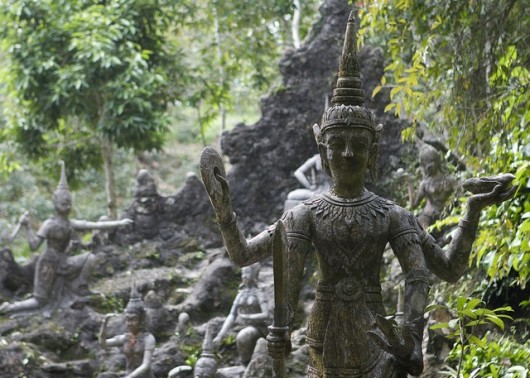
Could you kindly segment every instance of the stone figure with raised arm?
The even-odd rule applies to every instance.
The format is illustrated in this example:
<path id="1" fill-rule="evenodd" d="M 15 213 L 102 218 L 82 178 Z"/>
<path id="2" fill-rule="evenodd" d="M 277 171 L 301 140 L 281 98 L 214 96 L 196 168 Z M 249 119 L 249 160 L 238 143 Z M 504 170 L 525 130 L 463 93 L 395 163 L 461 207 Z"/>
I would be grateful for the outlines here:
<path id="1" fill-rule="evenodd" d="M 46 248 L 37 261 L 33 285 L 34 291 L 32 298 L 10 304 L 6 302 L 0 306 L 0 313 L 9 313 L 39 309 L 54 300 L 60 301 L 64 298 L 58 298 L 56 291 L 65 292 L 57 289 L 58 279 L 61 278 L 73 296 L 84 296 L 90 293 L 88 286 L 89 278 L 96 259 L 94 255 L 89 252 L 71 256 L 68 255 L 70 244 L 77 241 L 76 231 L 83 231 L 97 229 L 111 229 L 132 223 L 131 219 L 124 219 L 117 221 L 109 221 L 93 222 L 82 220 L 70 220 L 69 215 L 72 205 L 72 199 L 66 178 L 64 162 L 61 162 L 61 177 L 59 185 L 53 195 L 53 202 L 56 213 L 55 217 L 46 220 L 36 233 L 31 229 L 28 216 L 20 223 L 27 228 L 30 248 L 35 251 L 46 241 Z"/>
<path id="2" fill-rule="evenodd" d="M 314 303 L 307 321 L 307 341 L 309 348 L 308 377 L 355 377 L 374 378 L 403 377 L 420 374 L 424 370 L 421 345 L 429 286 L 429 270 L 445 280 L 455 281 L 464 273 L 477 228 L 481 209 L 488 205 L 506 200 L 514 193 L 514 188 L 509 188 L 513 175 L 505 175 L 472 181 L 468 186 L 475 194 L 468 199 L 466 211 L 447 250 L 442 250 L 411 213 L 394 203 L 368 191 L 364 186 L 366 170 L 374 174 L 382 125 L 376 125 L 372 112 L 365 107 L 356 48 L 355 20 L 353 13 L 349 17 L 336 87 L 333 93 L 332 106 L 325 111 L 320 124 L 313 127 L 323 169 L 332 179 L 331 190 L 308 200 L 288 211 L 281 218 L 287 237 L 287 291 L 290 323 L 298 303 L 305 262 L 309 253 L 316 253 L 318 264 L 318 279 Z M 249 265 L 270 256 L 275 225 L 247 241 L 238 226 L 236 215 L 232 210 L 229 187 L 220 158 L 212 148 L 206 148 L 201 159 L 201 171 L 204 183 L 211 200 L 230 258 L 239 266 Z M 383 253 L 388 241 L 398 259 L 405 277 L 403 326 L 397 327 L 385 319 L 386 312 L 382 302 L 380 275 Z M 268 346 L 273 359 L 290 350 L 289 337 L 276 337 Z"/>
<path id="3" fill-rule="evenodd" d="M 284 206 L 284 211 L 286 211 L 303 201 L 311 198 L 318 194 L 326 192 L 330 189 L 330 178 L 322 171 L 322 162 L 319 154 L 315 154 L 304 162 L 294 173 L 294 176 L 303 187 L 303 188 L 294 190 L 289 193 Z"/>
<path id="4" fill-rule="evenodd" d="M 232 305 L 230 312 L 213 341 L 214 345 L 218 346 L 223 338 L 233 326 L 237 330 L 236 343 L 240 359 L 243 365 L 247 365 L 251 358 L 258 338 L 267 336 L 267 327 L 270 321 L 270 315 L 268 301 L 265 293 L 263 289 L 258 286 L 258 279 L 261 265 L 257 263 L 252 265 L 243 267 L 241 272 L 242 282 L 238 293 Z"/>
<path id="5" fill-rule="evenodd" d="M 418 219 L 424 228 L 431 225 L 440 218 L 442 212 L 448 201 L 457 189 L 457 181 L 451 174 L 444 172 L 442 156 L 438 150 L 430 145 L 425 143 L 420 147 L 419 158 L 423 172 L 423 176 L 418 190 L 416 194 L 410 198 L 411 207 L 414 208 L 418 207 L 423 199 L 425 199 L 425 205 L 418 216 Z"/>
<path id="6" fill-rule="evenodd" d="M 126 359 L 126 369 L 127 373 L 126 378 L 154 378 L 151 368 L 153 353 L 155 346 L 155 339 L 153 335 L 145 329 L 146 321 L 146 314 L 141 296 L 133 282 L 130 299 L 125 310 L 125 320 L 127 324 L 127 333 L 107 339 L 107 325 L 109 320 L 117 314 L 107 314 L 103 321 L 98 339 L 101 346 L 105 348 L 116 346 L 122 346 Z"/>

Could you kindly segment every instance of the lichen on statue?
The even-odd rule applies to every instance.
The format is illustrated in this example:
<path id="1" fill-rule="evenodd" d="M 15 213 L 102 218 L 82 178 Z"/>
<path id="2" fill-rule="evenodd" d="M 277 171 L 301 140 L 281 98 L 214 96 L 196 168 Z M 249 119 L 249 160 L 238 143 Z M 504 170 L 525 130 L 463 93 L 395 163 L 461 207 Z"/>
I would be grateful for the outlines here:
<path id="1" fill-rule="evenodd" d="M 332 106 L 325 111 L 320 124 L 313 127 L 323 169 L 331 178 L 332 186 L 329 192 L 318 195 L 287 211 L 281 218 L 287 237 L 287 283 L 291 323 L 298 303 L 305 262 L 310 253 L 316 253 L 318 262 L 318 279 L 314 304 L 307 320 L 307 342 L 309 346 L 308 377 L 360 377 L 371 378 L 404 377 L 408 374 L 418 375 L 424 369 L 421 345 L 424 324 L 423 314 L 427 303 L 430 271 L 448 281 L 456 281 L 464 273 L 478 224 L 480 210 L 488 205 L 506 200 L 515 192 L 505 182 L 494 185 L 489 192 L 477 194 L 469 198 L 465 215 L 447 250 L 442 250 L 425 230 L 413 214 L 394 203 L 367 190 L 364 184 L 367 169 L 374 176 L 382 125 L 376 125 L 372 112 L 363 106 L 364 98 L 357 59 L 355 22 L 353 12 L 349 17 L 337 84 L 332 100 Z M 201 175 L 215 211 L 228 253 L 236 265 L 245 266 L 269 257 L 276 224 L 249 240 L 244 238 L 231 207 L 229 184 L 220 165 L 222 161 L 211 148 L 206 148 L 201 159 Z M 405 275 L 404 310 L 404 324 L 397 328 L 385 318 L 386 312 L 382 302 L 380 275 L 383 253 L 389 242 Z M 289 341 L 276 340 L 268 345 L 277 357 L 277 350 L 290 351 Z"/>

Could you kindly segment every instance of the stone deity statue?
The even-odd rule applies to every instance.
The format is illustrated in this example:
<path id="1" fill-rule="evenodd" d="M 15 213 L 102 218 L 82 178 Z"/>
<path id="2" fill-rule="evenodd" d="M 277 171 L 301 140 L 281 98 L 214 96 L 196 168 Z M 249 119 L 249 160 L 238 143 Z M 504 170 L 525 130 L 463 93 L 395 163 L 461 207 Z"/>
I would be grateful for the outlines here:
<path id="1" fill-rule="evenodd" d="M 126 334 L 118 335 L 111 338 L 107 339 L 107 325 L 109 320 L 117 314 L 107 314 L 104 319 L 101 328 L 99 336 L 99 342 L 101 346 L 105 348 L 115 346 L 122 346 L 126 359 L 126 369 L 127 373 L 126 378 L 154 378 L 151 368 L 153 352 L 155 347 L 155 337 L 145 329 L 146 321 L 146 314 L 143 301 L 134 284 L 132 286 L 130 299 L 125 310 L 125 318 L 128 330 Z"/>
<path id="2" fill-rule="evenodd" d="M 440 216 L 450 197 L 456 192 L 457 186 L 457 181 L 449 174 L 443 170 L 442 158 L 438 150 L 427 144 L 423 144 L 420 149 L 419 156 L 420 162 L 424 175 L 417 193 L 414 198 L 410 198 L 411 207 L 415 208 L 420 205 L 421 201 L 425 198 L 425 205 L 418 217 L 418 219 L 424 228 L 433 224 Z"/>
<path id="3" fill-rule="evenodd" d="M 28 299 L 10 304 L 4 302 L 0 307 L 0 313 L 8 313 L 38 309 L 53 301 L 60 301 L 66 298 L 57 298 L 64 294 L 64 289 L 68 290 L 71 297 L 90 295 L 88 287 L 89 278 L 96 259 L 94 255 L 89 252 L 71 256 L 68 255 L 71 242 L 79 244 L 76 232 L 97 229 L 112 229 L 133 223 L 130 219 L 124 219 L 117 221 L 110 221 L 92 222 L 81 220 L 70 220 L 69 215 L 72 205 L 72 199 L 66 178 L 64 162 L 62 164 L 60 183 L 53 195 L 53 202 L 57 216 L 46 220 L 35 234 L 30 225 L 28 216 L 20 223 L 27 228 L 30 248 L 35 251 L 46 241 L 46 249 L 38 259 L 36 267 L 33 285 L 34 289 L 33 297 Z"/>
<path id="4" fill-rule="evenodd" d="M 290 326 L 298 303 L 305 261 L 310 253 L 316 253 L 319 277 L 314 303 L 307 321 L 307 342 L 309 346 L 308 377 L 355 377 L 374 378 L 403 377 L 420 374 L 424 370 L 421 344 L 424 325 L 424 315 L 429 289 L 429 271 L 448 281 L 455 282 L 465 272 L 472 244 L 475 238 L 481 209 L 491 204 L 501 202 L 513 195 L 515 188 L 508 188 L 513 176 L 505 175 L 493 180 L 488 187 L 468 199 L 466 211 L 448 248 L 442 250 L 411 213 L 392 202 L 365 189 L 365 175 L 367 168 L 374 175 L 382 125 L 376 125 L 372 112 L 365 107 L 356 48 L 357 44 L 354 17 L 352 13 L 349 18 L 336 88 L 333 93 L 332 106 L 325 111 L 320 124 L 313 127 L 323 169 L 332 179 L 331 190 L 306 201 L 285 213 L 281 219 L 286 231 L 286 279 Z M 276 224 L 249 240 L 245 239 L 231 205 L 229 186 L 222 167 L 222 161 L 212 148 L 206 148 L 201 159 L 201 173 L 230 257 L 237 265 L 247 266 L 270 256 Z M 405 277 L 403 326 L 395 326 L 386 319 L 381 293 L 380 271 L 383 253 L 388 241 L 397 256 Z M 269 351 L 275 360 L 290 352 L 290 338 L 287 332 L 283 336 L 269 339 Z"/>
<path id="5" fill-rule="evenodd" d="M 134 224 L 131 226 L 134 237 L 139 240 L 144 239 L 152 239 L 158 235 L 159 230 L 160 216 L 163 212 L 163 199 L 158 193 L 155 181 L 151 174 L 146 169 L 140 169 L 136 177 L 136 181 L 134 191 L 134 200 L 130 207 L 125 211 L 124 218 L 134 219 Z"/>
<path id="6" fill-rule="evenodd" d="M 263 289 L 259 287 L 258 280 L 260 268 L 260 264 L 258 263 L 242 268 L 242 283 L 230 311 L 219 332 L 213 341 L 214 345 L 218 346 L 222 339 L 233 326 L 237 330 L 236 343 L 240 359 L 243 365 L 247 365 L 251 358 L 258 338 L 267 336 L 267 327 L 270 321 L 270 315 L 268 301 L 265 293 Z"/>
<path id="7" fill-rule="evenodd" d="M 316 195 L 328 191 L 330 187 L 330 181 L 328 176 L 323 172 L 321 159 L 319 154 L 315 154 L 304 162 L 294 173 L 295 177 L 304 188 L 294 190 L 289 193 L 284 206 L 284 211 L 286 211 L 303 201 L 312 198 Z"/>

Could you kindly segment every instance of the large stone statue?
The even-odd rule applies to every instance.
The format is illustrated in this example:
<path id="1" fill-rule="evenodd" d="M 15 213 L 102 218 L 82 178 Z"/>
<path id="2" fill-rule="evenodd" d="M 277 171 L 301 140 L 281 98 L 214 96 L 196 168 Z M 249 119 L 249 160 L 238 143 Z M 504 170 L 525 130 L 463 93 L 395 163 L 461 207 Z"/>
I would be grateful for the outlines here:
<path id="1" fill-rule="evenodd" d="M 126 359 L 126 369 L 127 373 L 126 378 L 154 378 L 151 368 L 153 352 L 155 347 L 155 339 L 153 335 L 145 329 L 146 319 L 146 313 L 144 308 L 144 304 L 139 293 L 133 283 L 130 299 L 125 310 L 125 318 L 128 330 L 127 334 L 117 335 L 107 340 L 107 325 L 109 320 L 117 314 L 107 314 L 104 319 L 101 328 L 99 336 L 99 342 L 101 346 L 105 348 L 115 346 L 122 346 Z"/>
<path id="2" fill-rule="evenodd" d="M 241 274 L 242 278 L 242 283 L 239 291 L 233 303 L 229 314 L 223 324 L 219 332 L 213 341 L 214 345 L 218 346 L 223 338 L 234 325 L 237 332 L 236 343 L 240 359 L 242 364 L 247 365 L 251 358 L 258 338 L 267 336 L 267 327 L 270 322 L 270 315 L 268 301 L 265 293 L 263 289 L 258 286 L 258 279 L 261 265 L 257 263 L 252 265 L 243 267 Z"/>
<path id="3" fill-rule="evenodd" d="M 57 216 L 46 220 L 35 235 L 30 225 L 28 216 L 22 221 L 22 225 L 27 227 L 29 247 L 35 251 L 46 241 L 46 249 L 39 258 L 36 266 L 33 287 L 34 292 L 32 298 L 10 304 L 4 302 L 0 307 L 0 313 L 7 313 L 31 310 L 37 309 L 53 301 L 63 301 L 68 302 L 73 298 L 90 294 L 88 287 L 89 278 L 96 259 L 90 252 L 69 256 L 71 242 L 78 243 L 76 231 L 85 231 L 95 229 L 110 229 L 131 224 L 131 219 L 123 219 L 118 221 L 92 222 L 81 220 L 72 220 L 68 218 L 72 205 L 72 197 L 66 179 L 64 164 L 62 161 L 62 165 L 60 182 L 53 196 L 53 202 Z"/>
<path id="4" fill-rule="evenodd" d="M 287 290 L 290 323 L 297 306 L 305 261 L 310 253 L 316 252 L 319 275 L 314 304 L 307 321 L 307 342 L 309 346 L 308 377 L 359 377 L 370 378 L 403 377 L 420 374 L 423 369 L 421 341 L 424 325 L 423 316 L 429 289 L 429 270 L 445 280 L 454 282 L 464 273 L 477 229 L 481 208 L 508 199 L 514 192 L 514 188 L 508 188 L 514 176 L 505 175 L 487 180 L 487 185 L 479 185 L 485 180 L 478 180 L 476 194 L 468 199 L 466 211 L 447 250 L 442 250 L 411 213 L 392 202 L 365 190 L 365 174 L 367 169 L 374 173 L 382 125 L 376 125 L 371 111 L 363 106 L 364 100 L 357 57 L 354 15 L 349 18 L 336 88 L 332 100 L 332 106 L 325 111 L 321 124 L 313 127 L 324 171 L 332 178 L 332 190 L 306 201 L 285 213 L 280 220 L 285 227 L 288 248 L 286 252 Z M 276 224 L 247 241 L 238 226 L 236 215 L 232 211 L 229 187 L 220 158 L 212 148 L 206 148 L 201 159 L 201 173 L 230 257 L 237 265 L 246 266 L 270 256 Z M 388 241 L 397 256 L 405 277 L 403 326 L 398 327 L 386 320 L 381 295 L 380 272 L 382 257 Z M 269 349 L 275 360 L 290 350 L 290 339 L 286 332 L 285 337 L 277 337 L 269 342 Z"/>

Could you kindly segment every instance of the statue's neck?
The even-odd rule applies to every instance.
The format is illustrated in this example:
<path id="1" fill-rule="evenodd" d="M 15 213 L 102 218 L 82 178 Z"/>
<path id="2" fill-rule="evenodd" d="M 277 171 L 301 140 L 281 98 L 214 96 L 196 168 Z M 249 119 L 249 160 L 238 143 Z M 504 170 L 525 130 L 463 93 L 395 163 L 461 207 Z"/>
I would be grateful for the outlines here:
<path id="1" fill-rule="evenodd" d="M 354 199 L 362 196 L 365 191 L 364 182 L 364 178 L 354 183 L 346 183 L 341 185 L 341 183 L 336 183 L 332 186 L 331 193 L 335 196 L 346 199 Z"/>

